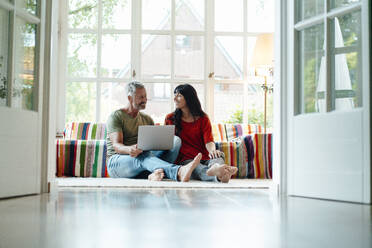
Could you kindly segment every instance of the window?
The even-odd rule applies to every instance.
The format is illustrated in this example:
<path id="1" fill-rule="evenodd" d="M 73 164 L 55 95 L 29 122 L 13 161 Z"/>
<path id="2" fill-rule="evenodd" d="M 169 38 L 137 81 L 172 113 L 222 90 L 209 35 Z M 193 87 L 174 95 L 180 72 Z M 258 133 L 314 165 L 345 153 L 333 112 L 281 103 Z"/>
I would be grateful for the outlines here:
<path id="1" fill-rule="evenodd" d="M 25 110 L 38 111 L 38 91 L 37 70 L 36 63 L 37 47 L 39 36 L 38 32 L 40 21 L 38 10 L 38 0 L 27 1 L 17 0 L 10 2 L 7 1 L 1 4 L 0 9 L 0 100 L 0 106 L 6 106 Z M 9 48 L 8 44 L 15 44 Z M 12 64 L 8 63 L 13 60 Z"/>
<path id="2" fill-rule="evenodd" d="M 65 99 L 66 115 L 65 121 L 94 121 L 105 122 L 109 114 L 116 109 L 126 105 L 125 85 L 134 79 L 145 84 L 147 90 L 148 102 L 145 112 L 152 116 L 156 122 L 163 123 L 165 115 L 174 110 L 173 97 L 173 90 L 179 83 L 190 83 L 197 89 L 198 95 L 204 109 L 215 122 L 226 122 L 237 111 L 247 113 L 249 108 L 256 107 L 244 105 L 244 97 L 253 92 L 248 92 L 248 88 L 260 88 L 260 83 L 249 79 L 249 65 L 258 35 L 262 33 L 273 33 L 274 0 L 236 0 L 229 2 L 225 1 L 181 0 L 143 0 L 139 1 L 123 0 L 106 1 L 100 0 L 66 0 L 65 15 L 65 23 L 67 31 L 61 36 L 66 38 L 68 44 L 66 50 L 67 59 L 66 64 L 67 69 L 66 76 L 63 80 L 66 87 L 66 95 Z M 254 85 L 247 88 L 247 84 Z M 258 26 L 257 23 L 266 23 Z"/>
<path id="3" fill-rule="evenodd" d="M 298 1 L 296 7 L 298 11 L 297 20 L 295 27 L 299 41 L 297 55 L 299 59 L 298 69 L 298 91 L 299 89 L 297 114 L 301 114 L 317 112 L 325 112 L 343 110 L 350 110 L 362 106 L 362 101 L 361 60 L 360 45 L 361 37 L 361 18 L 360 3 L 356 0 L 344 1 L 332 0 L 329 4 L 322 1 Z M 312 21 L 306 20 L 311 17 Z"/>

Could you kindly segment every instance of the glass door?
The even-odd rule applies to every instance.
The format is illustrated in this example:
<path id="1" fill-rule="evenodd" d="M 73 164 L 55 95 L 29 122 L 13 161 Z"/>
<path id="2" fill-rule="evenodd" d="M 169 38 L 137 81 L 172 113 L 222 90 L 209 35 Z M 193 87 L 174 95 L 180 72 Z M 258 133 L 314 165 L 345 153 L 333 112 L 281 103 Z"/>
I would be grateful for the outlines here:
<path id="1" fill-rule="evenodd" d="M 41 47 L 41 17 L 44 1 L 38 0 L 21 0 L 7 1 L 1 0 L 0 5 L 0 114 L 1 118 L 0 127 L 0 197 L 40 193 L 41 122 L 40 90 L 41 86 L 40 73 L 42 59 L 40 55 Z"/>
<path id="2" fill-rule="evenodd" d="M 289 158 L 288 171 L 289 175 L 288 190 L 291 195 L 360 202 L 370 202 L 370 167 L 369 148 L 370 142 L 369 135 L 369 70 L 368 66 L 369 56 L 368 44 L 370 39 L 368 32 L 368 1 L 358 0 L 339 1 L 335 0 L 326 1 L 298 0 L 288 6 L 291 11 L 290 23 L 293 23 L 293 32 L 289 32 L 290 45 L 289 52 L 290 56 L 289 67 L 292 72 L 288 93 L 290 100 L 288 115 L 289 119 Z"/>

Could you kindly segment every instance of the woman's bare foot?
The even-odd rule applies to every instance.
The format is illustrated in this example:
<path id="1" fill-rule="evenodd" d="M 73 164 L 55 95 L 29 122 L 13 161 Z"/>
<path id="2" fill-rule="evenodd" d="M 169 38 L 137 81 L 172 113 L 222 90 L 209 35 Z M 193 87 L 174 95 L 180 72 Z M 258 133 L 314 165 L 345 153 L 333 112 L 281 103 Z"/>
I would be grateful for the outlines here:
<path id="1" fill-rule="evenodd" d="M 224 175 L 225 174 L 226 174 L 225 170 L 227 170 L 228 165 L 224 164 L 220 164 L 216 163 L 217 164 L 213 164 L 207 171 L 208 172 L 206 172 L 208 176 L 215 176 L 220 177 Z"/>
<path id="2" fill-rule="evenodd" d="M 220 181 L 224 183 L 228 183 L 231 178 L 238 170 L 236 167 L 234 167 L 224 164 L 213 164 L 207 171 L 207 175 L 210 176 L 216 176 Z"/>
<path id="3" fill-rule="evenodd" d="M 153 181 L 161 181 L 164 177 L 164 170 L 162 169 L 156 169 L 155 171 L 148 176 L 148 180 Z"/>
<path id="4" fill-rule="evenodd" d="M 229 166 L 228 165 L 227 172 L 224 176 L 218 179 L 223 183 L 228 183 L 232 176 L 236 174 L 238 170 L 238 168 L 237 167 Z"/>
<path id="5" fill-rule="evenodd" d="M 178 171 L 178 177 L 179 181 L 184 182 L 188 182 L 192 173 L 192 172 L 200 163 L 201 157 L 202 159 L 202 155 L 200 152 L 194 159 L 194 160 L 187 164 L 183 166 L 180 166 L 179 170 Z"/>

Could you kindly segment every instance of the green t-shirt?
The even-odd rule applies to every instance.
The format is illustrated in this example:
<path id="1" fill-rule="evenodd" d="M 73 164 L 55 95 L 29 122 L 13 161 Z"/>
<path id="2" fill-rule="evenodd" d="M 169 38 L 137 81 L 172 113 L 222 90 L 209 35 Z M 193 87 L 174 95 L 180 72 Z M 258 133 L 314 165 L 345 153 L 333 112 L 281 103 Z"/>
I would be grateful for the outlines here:
<path id="1" fill-rule="evenodd" d="M 110 133 L 118 132 L 122 132 L 123 136 L 123 144 L 127 146 L 131 146 L 132 145 L 137 144 L 138 134 L 138 126 L 145 125 L 155 125 L 151 117 L 143 113 L 139 112 L 135 118 L 132 117 L 120 109 L 115 111 L 109 116 L 106 127 L 107 133 L 107 158 L 108 158 L 116 153 L 114 149 L 113 145 L 109 137 Z"/>

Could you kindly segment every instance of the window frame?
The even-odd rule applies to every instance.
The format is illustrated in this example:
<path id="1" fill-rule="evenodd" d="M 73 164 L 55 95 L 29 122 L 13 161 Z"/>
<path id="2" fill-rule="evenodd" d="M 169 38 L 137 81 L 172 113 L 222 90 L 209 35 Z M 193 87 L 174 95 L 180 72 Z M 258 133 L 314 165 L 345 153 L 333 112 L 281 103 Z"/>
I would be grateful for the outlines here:
<path id="1" fill-rule="evenodd" d="M 40 15 L 41 11 L 42 0 L 37 0 L 36 13 L 34 14 L 29 13 L 28 11 L 22 8 L 21 3 L 22 0 L 15 0 L 11 2 L 0 1 L 0 8 L 8 12 L 9 21 L 8 26 L 8 37 L 7 72 L 8 70 L 7 77 L 8 77 L 7 84 L 7 92 L 6 103 L 3 107 L 8 107 L 12 109 L 20 109 L 23 111 L 40 112 L 41 107 L 39 103 L 40 93 L 40 69 L 39 62 L 40 58 L 41 44 L 40 40 L 41 38 L 41 19 Z M 36 25 L 35 35 L 34 66 L 33 70 L 34 74 L 33 89 L 33 98 L 32 109 L 26 109 L 21 106 L 14 106 L 13 97 L 13 86 L 15 83 L 16 77 L 16 73 L 15 69 L 16 65 L 16 46 L 15 42 L 16 38 L 16 19 L 19 18 L 27 23 Z"/>
<path id="2" fill-rule="evenodd" d="M 78 29 L 70 29 L 68 26 L 68 0 L 61 1 L 60 16 L 60 34 L 59 39 L 60 49 L 59 64 L 62 69 L 59 78 L 59 92 L 63 92 L 64 94 L 59 96 L 58 103 L 58 108 L 60 115 L 57 131 L 62 131 L 64 127 L 65 123 L 65 82 L 80 82 L 96 82 L 96 121 L 100 120 L 100 83 L 107 82 L 120 82 L 127 83 L 133 80 L 139 81 L 145 84 L 152 83 L 170 83 L 170 96 L 169 103 L 172 110 L 174 105 L 173 100 L 173 90 L 178 84 L 184 83 L 198 84 L 204 86 L 204 95 L 200 97 L 203 104 L 203 108 L 208 114 L 212 122 L 214 121 L 214 89 L 216 84 L 242 84 L 244 89 L 244 95 L 248 95 L 248 80 L 249 76 L 247 56 L 248 50 L 248 37 L 256 37 L 260 34 L 269 33 L 267 32 L 248 32 L 247 14 L 248 0 L 242 0 L 243 4 L 243 31 L 239 32 L 218 32 L 214 30 L 214 16 L 215 8 L 214 1 L 204 0 L 204 31 L 178 30 L 175 29 L 175 8 L 176 0 L 170 0 L 171 4 L 171 26 L 169 30 L 142 30 L 141 19 L 142 11 L 141 7 L 142 1 L 132 0 L 132 11 L 131 30 L 122 30 L 121 33 L 126 34 L 131 34 L 131 77 L 128 79 L 99 78 L 100 70 L 99 64 L 101 58 L 100 54 L 101 44 L 99 44 L 102 33 L 98 34 L 97 43 L 97 74 L 95 78 L 68 78 L 66 68 L 67 40 L 68 34 L 72 31 L 76 32 L 81 31 L 87 32 L 90 30 Z M 169 35 L 171 39 L 171 73 L 170 78 L 161 79 L 147 78 L 143 77 L 141 71 L 141 38 L 143 34 L 164 35 Z M 194 35 L 204 37 L 204 74 L 202 79 L 183 79 L 175 78 L 175 63 L 176 35 Z M 242 63 L 243 74 L 241 79 L 227 80 L 221 80 L 214 78 L 214 41 L 216 36 L 222 36 L 241 37 L 243 41 L 243 65 Z M 247 123 L 248 111 L 248 106 L 244 102 L 243 107 L 243 123 Z M 97 29 L 102 31 L 101 12 L 99 8 L 98 13 L 98 25 Z M 97 0 L 100 9 L 102 0 Z M 271 4 L 275 4 L 274 0 Z M 117 33 L 117 29 L 113 32 Z"/>
<path id="3" fill-rule="evenodd" d="M 323 12 L 312 17 L 297 21 L 298 17 L 294 18 L 293 29 L 295 39 L 294 48 L 294 58 L 300 58 L 299 41 L 300 32 L 308 28 L 314 27 L 319 24 L 323 24 L 324 36 L 324 45 L 325 69 L 326 87 L 325 92 L 326 112 L 337 111 L 343 111 L 335 109 L 336 93 L 333 73 L 334 69 L 334 57 L 338 54 L 343 54 L 353 52 L 358 52 L 358 63 L 360 66 L 358 77 L 360 81 L 359 86 L 358 94 L 362 97 L 362 87 L 363 83 L 361 62 L 363 57 L 361 53 L 362 47 L 362 42 L 363 30 L 360 29 L 359 46 L 347 46 L 333 49 L 332 47 L 334 43 L 334 37 L 331 25 L 333 24 L 334 18 L 343 16 L 349 14 L 360 12 L 362 21 L 362 6 L 363 2 L 361 1 L 340 7 L 332 7 L 330 0 L 324 2 L 324 8 Z M 298 82 L 294 86 L 294 98 L 294 115 L 312 114 L 304 112 L 303 93 L 301 89 L 303 85 L 300 76 L 300 63 L 296 63 L 293 71 L 294 77 Z M 359 97 L 359 106 L 355 107 L 354 109 L 362 108 L 364 99 Z M 295 3 L 295 10 L 298 10 L 298 0 Z"/>

